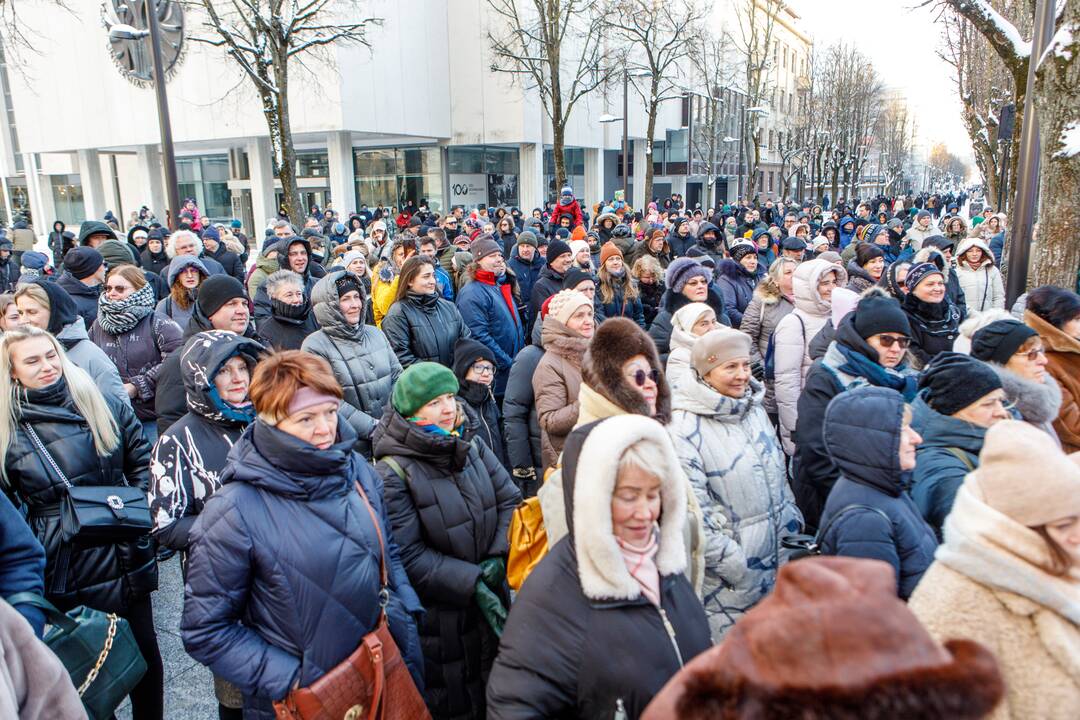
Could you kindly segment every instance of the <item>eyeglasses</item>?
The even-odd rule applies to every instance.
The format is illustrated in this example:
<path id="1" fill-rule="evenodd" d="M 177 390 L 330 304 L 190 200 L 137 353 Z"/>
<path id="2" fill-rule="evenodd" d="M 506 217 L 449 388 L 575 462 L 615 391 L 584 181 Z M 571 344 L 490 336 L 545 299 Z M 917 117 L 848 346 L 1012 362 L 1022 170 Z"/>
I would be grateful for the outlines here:
<path id="1" fill-rule="evenodd" d="M 472 366 L 472 370 L 481 375 L 491 375 L 495 373 L 495 368 L 492 364 L 486 363 L 477 363 Z"/>
<path id="2" fill-rule="evenodd" d="M 883 347 L 887 349 L 892 347 L 894 344 L 898 345 L 901 350 L 907 349 L 911 343 L 911 338 L 906 336 L 895 336 L 882 334 L 878 336 L 879 341 Z"/>
<path id="3" fill-rule="evenodd" d="M 638 368 L 633 374 L 625 376 L 629 379 L 633 380 L 638 387 L 644 387 L 647 380 L 652 380 L 654 384 L 659 384 L 659 370 L 653 369 L 647 372 Z"/>
<path id="4" fill-rule="evenodd" d="M 1027 360 L 1034 363 L 1040 355 L 1045 356 L 1047 351 L 1042 346 L 1028 351 L 1015 353 L 1014 355 L 1019 355 L 1026 356 Z"/>

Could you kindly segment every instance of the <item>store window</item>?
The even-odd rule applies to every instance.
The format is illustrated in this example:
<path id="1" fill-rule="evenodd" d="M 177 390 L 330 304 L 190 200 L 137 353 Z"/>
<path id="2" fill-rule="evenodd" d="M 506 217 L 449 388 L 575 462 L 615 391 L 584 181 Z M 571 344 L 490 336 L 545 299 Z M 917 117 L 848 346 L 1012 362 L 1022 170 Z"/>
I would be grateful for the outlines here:
<path id="1" fill-rule="evenodd" d="M 177 158 L 176 162 L 179 194 L 182 200 L 189 198 L 194 198 L 202 216 L 217 222 L 229 220 L 232 216 L 231 193 L 228 187 L 229 173 L 229 164 L 228 155 L 222 155 Z"/>
<path id="2" fill-rule="evenodd" d="M 567 182 L 573 189 L 580 202 L 585 184 L 584 157 L 584 148 L 564 148 L 564 164 Z M 545 185 L 547 189 L 547 200 L 555 201 L 561 188 L 556 187 L 555 173 L 554 152 L 552 148 L 545 148 L 544 163 Z"/>
<path id="3" fill-rule="evenodd" d="M 388 206 L 399 207 L 408 200 L 418 203 L 425 199 L 432 210 L 441 210 L 443 205 L 441 149 L 437 147 L 406 148 L 354 149 L 354 169 L 358 203 L 370 206 Z"/>
<path id="4" fill-rule="evenodd" d="M 459 146 L 448 149 L 450 196 L 450 206 L 461 206 L 471 209 L 482 203 L 492 206 L 516 206 L 519 202 L 518 186 L 520 165 L 519 149 L 493 146 Z"/>
<path id="5" fill-rule="evenodd" d="M 665 160 L 666 142 L 662 141 L 654 141 L 653 146 L 653 169 L 654 175 L 665 175 L 666 173 L 664 166 Z"/>
<path id="6" fill-rule="evenodd" d="M 52 195 L 55 208 L 56 218 L 62 220 L 68 227 L 86 220 L 84 201 L 80 177 L 77 173 L 70 175 L 55 175 L 51 176 Z"/>
<path id="7" fill-rule="evenodd" d="M 675 130 L 668 130 L 666 134 L 666 174 L 671 175 L 682 175 L 687 173 L 688 155 L 688 132 L 686 128 Z"/>
<path id="8" fill-rule="evenodd" d="M 327 178 L 329 174 L 328 152 L 315 151 L 303 151 L 297 153 L 297 178 Z"/>

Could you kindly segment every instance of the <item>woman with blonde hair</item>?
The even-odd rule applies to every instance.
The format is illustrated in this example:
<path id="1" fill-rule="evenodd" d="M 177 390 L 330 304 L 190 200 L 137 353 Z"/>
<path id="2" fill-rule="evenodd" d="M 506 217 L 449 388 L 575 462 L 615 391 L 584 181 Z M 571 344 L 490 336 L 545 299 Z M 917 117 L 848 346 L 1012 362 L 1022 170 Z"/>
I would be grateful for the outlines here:
<path id="1" fill-rule="evenodd" d="M 0 449 L 2 484 L 28 511 L 27 523 L 46 550 L 45 586 L 47 599 L 63 611 L 82 605 L 126 618 L 149 670 L 131 693 L 133 717 L 138 720 L 163 717 L 163 669 L 156 638 L 150 594 L 157 588 L 157 568 L 154 547 L 148 534 L 140 537 L 118 534 L 90 539 L 68 535 L 61 523 L 61 505 L 68 496 L 68 489 L 90 486 L 131 486 L 147 491 L 150 449 L 133 409 L 118 396 L 104 395 L 89 375 L 71 362 L 57 339 L 44 330 L 31 326 L 6 331 L 0 341 Z"/>
<path id="2" fill-rule="evenodd" d="M 0 332 L 4 332 L 19 326 L 21 322 L 21 316 L 13 293 L 4 293 L 0 295 Z"/>
<path id="3" fill-rule="evenodd" d="M 595 312 L 598 323 L 612 317 L 627 317 L 639 325 L 642 329 L 646 328 L 642 303 L 638 295 L 638 290 L 627 271 L 623 254 L 613 242 L 609 241 L 601 249 L 598 276 L 598 291 L 595 298 Z"/>

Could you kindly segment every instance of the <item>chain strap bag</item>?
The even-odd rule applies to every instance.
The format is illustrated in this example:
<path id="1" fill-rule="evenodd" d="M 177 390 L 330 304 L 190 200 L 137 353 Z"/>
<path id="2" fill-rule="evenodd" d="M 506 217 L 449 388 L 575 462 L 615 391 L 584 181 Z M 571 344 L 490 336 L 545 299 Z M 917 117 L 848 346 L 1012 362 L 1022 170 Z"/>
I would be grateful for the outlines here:
<path id="1" fill-rule="evenodd" d="M 356 482 L 356 487 L 371 518 L 380 545 L 380 572 L 381 588 L 379 592 L 380 617 L 375 630 L 365 635 L 357 649 L 344 660 L 309 686 L 292 690 L 285 699 L 274 703 L 276 720 L 430 720 L 431 716 L 413 680 L 389 629 L 385 610 L 390 598 L 389 582 L 384 542 L 379 521 L 362 487 Z"/>
<path id="2" fill-rule="evenodd" d="M 65 614 L 44 598 L 32 592 L 21 592 L 6 598 L 9 604 L 26 604 L 41 608 L 51 626 L 43 640 L 65 667 L 91 720 L 108 720 L 145 674 L 147 665 L 138 648 L 127 620 L 112 613 L 107 613 L 84 606 L 77 607 Z"/>
<path id="3" fill-rule="evenodd" d="M 126 486 L 75 486 L 69 481 L 29 423 L 24 423 L 24 427 L 33 445 L 51 469 L 67 488 L 67 492 L 60 504 L 61 531 L 64 541 L 69 542 L 77 538 L 81 541 L 113 541 L 131 539 L 147 535 L 153 527 L 146 493 L 138 487 Z"/>

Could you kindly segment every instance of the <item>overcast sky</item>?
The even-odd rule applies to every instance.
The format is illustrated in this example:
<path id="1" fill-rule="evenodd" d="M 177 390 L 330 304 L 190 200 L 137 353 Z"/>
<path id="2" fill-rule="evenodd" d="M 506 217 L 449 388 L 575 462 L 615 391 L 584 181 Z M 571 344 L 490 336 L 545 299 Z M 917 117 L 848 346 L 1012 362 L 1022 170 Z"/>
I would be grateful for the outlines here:
<path id="1" fill-rule="evenodd" d="M 815 44 L 823 48 L 840 40 L 855 45 L 872 60 L 884 83 L 907 98 L 909 109 L 917 119 L 919 133 L 927 148 L 935 142 L 944 142 L 952 152 L 966 158 L 971 156 L 970 143 L 962 121 L 960 103 L 951 74 L 952 70 L 936 53 L 940 45 L 940 31 L 930 8 L 910 9 L 921 0 L 793 0 L 792 6 L 802 17 L 802 28 L 813 36 Z"/>

